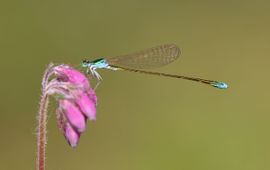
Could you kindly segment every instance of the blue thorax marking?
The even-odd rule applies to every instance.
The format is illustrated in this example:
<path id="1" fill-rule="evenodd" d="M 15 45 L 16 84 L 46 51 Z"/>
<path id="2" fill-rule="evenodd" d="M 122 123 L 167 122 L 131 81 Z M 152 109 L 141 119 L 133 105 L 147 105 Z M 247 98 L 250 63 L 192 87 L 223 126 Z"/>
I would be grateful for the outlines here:
<path id="1" fill-rule="evenodd" d="M 107 59 L 102 58 L 92 61 L 83 61 L 82 66 L 83 67 L 87 67 L 102 68 L 108 68 L 109 66 L 109 65 L 106 60 Z"/>
<path id="2" fill-rule="evenodd" d="M 94 65 L 93 63 L 94 67 L 99 68 L 107 68 L 109 65 L 106 60 L 102 58 L 103 59 L 100 59 L 93 61 Z"/>

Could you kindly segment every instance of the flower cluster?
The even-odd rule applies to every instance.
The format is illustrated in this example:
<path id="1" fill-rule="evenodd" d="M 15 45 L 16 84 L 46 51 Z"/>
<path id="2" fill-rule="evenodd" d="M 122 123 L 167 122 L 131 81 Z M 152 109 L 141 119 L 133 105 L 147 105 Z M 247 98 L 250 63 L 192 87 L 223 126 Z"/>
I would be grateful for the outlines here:
<path id="1" fill-rule="evenodd" d="M 76 147 L 79 141 L 81 133 L 83 133 L 86 129 L 86 120 L 96 120 L 96 110 L 97 98 L 94 91 L 90 86 L 89 82 L 86 76 L 78 71 L 67 65 L 60 65 L 51 68 L 47 83 L 45 83 L 44 88 L 46 94 L 55 96 L 59 104 L 58 108 L 56 109 L 57 121 L 59 129 L 61 130 L 71 147 Z M 49 81 L 49 77 L 53 77 L 50 79 Z"/>

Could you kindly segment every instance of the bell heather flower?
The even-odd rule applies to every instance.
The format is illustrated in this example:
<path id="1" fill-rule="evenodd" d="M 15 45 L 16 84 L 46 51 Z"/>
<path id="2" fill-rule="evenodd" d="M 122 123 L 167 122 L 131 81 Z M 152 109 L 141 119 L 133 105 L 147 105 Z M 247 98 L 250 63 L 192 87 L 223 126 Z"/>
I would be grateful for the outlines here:
<path id="1" fill-rule="evenodd" d="M 37 165 L 37 169 L 41 170 L 45 170 L 45 155 L 46 133 L 46 123 L 47 109 L 49 100 L 48 99 L 50 95 L 54 96 L 58 103 L 58 107 L 56 110 L 57 123 L 60 130 L 63 134 L 71 147 L 77 147 L 81 134 L 86 130 L 86 124 L 87 120 L 96 121 L 96 111 L 97 99 L 96 95 L 94 91 L 90 86 L 89 81 L 85 75 L 71 67 L 67 65 L 61 65 L 55 66 L 51 63 L 46 70 L 43 78 L 42 85 L 42 93 L 39 112 L 38 121 L 38 150 Z"/>
<path id="2" fill-rule="evenodd" d="M 96 97 L 95 93 L 91 88 L 88 80 L 86 76 L 78 71 L 66 65 L 60 65 L 53 68 L 52 71 L 55 76 L 47 85 L 46 92 L 51 95 L 53 94 L 56 98 L 58 100 L 59 106 L 57 109 L 57 114 L 60 114 L 61 120 L 57 119 L 59 125 L 60 123 L 64 125 L 59 126 L 60 130 L 64 133 L 64 135 L 69 143 L 72 147 L 76 147 L 79 141 L 80 134 L 85 131 L 86 127 L 86 123 L 87 119 L 92 120 L 96 120 Z"/>

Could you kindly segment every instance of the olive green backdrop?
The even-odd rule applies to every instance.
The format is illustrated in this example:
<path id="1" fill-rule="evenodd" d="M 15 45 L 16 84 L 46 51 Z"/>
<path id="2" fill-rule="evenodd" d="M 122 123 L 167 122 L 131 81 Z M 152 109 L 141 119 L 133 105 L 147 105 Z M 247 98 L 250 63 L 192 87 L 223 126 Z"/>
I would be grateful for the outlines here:
<path id="1" fill-rule="evenodd" d="M 100 71 L 104 80 L 97 90 L 98 101 L 97 122 L 89 123 L 87 132 L 82 135 L 79 146 L 75 149 L 71 149 L 57 128 L 54 111 L 56 102 L 52 99 L 49 111 L 48 130 L 47 170 L 180 170 L 270 170 L 270 109 L 269 105 L 270 27 L 270 1 L 237 0 L 221 1 L 210 0 L 206 1 L 169 1 L 139 0 L 89 1 L 85 0 L 71 1 L 56 1 L 18 0 L 1 2 L 0 7 L 0 75 L 1 79 L 0 136 L 0 170 L 28 170 L 35 169 L 36 142 L 36 121 L 43 71 L 50 62 L 71 64 L 78 67 L 83 58 L 94 59 L 100 56 L 111 56 L 128 53 L 153 46 L 172 42 L 180 46 L 183 52 L 179 60 L 168 66 L 155 70 L 169 73 L 180 74 L 224 81 L 231 85 L 228 90 L 220 90 L 197 83 L 125 72 Z"/>

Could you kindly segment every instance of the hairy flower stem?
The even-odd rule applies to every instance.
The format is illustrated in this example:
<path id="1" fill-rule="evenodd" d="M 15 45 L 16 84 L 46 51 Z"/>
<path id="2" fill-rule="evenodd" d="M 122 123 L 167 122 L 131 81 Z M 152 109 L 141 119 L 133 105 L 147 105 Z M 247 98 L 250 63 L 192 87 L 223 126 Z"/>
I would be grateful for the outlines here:
<path id="1" fill-rule="evenodd" d="M 46 145 L 46 131 L 47 113 L 47 109 L 49 102 L 49 97 L 46 93 L 45 88 L 47 84 L 51 73 L 51 69 L 53 66 L 53 64 L 49 64 L 44 74 L 42 82 L 42 93 L 38 115 L 38 122 L 37 141 L 37 151 L 36 170 L 45 170 L 45 153 Z"/>
<path id="2" fill-rule="evenodd" d="M 45 158 L 46 140 L 46 129 L 47 113 L 47 109 L 49 101 L 48 100 L 48 94 L 47 96 L 46 94 L 42 96 L 40 104 L 39 116 L 38 119 L 38 126 L 37 143 L 37 151 L 38 149 L 37 158 L 37 170 L 45 170 Z"/>

